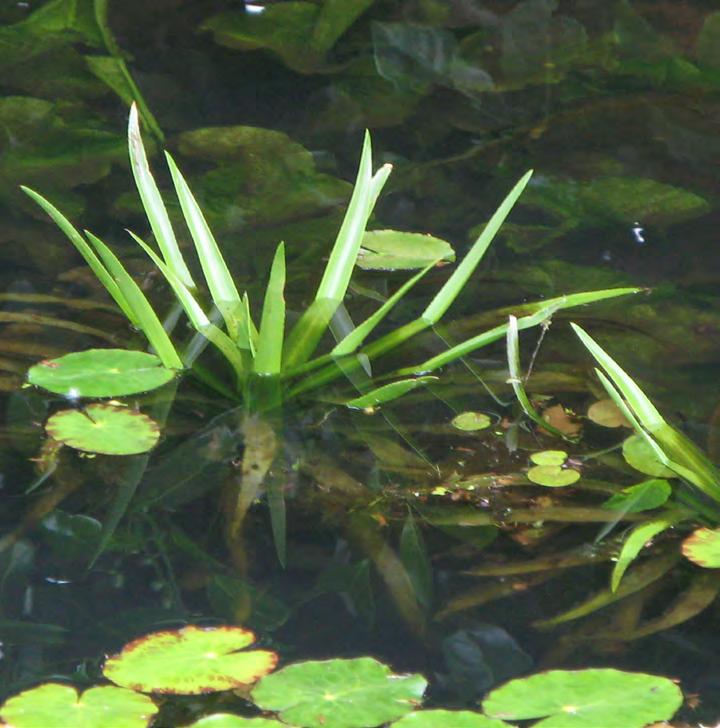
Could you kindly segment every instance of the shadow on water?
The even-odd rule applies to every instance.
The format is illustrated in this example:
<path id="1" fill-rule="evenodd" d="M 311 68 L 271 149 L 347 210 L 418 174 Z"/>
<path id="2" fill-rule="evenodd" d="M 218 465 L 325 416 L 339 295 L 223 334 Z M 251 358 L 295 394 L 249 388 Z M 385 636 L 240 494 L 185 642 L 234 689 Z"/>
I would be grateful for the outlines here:
<path id="1" fill-rule="evenodd" d="M 720 339 L 716 250 L 720 16 L 700 3 L 603 2 L 408 0 L 353 2 L 318 21 L 320 3 L 257 2 L 258 13 L 229 2 L 109 3 L 54 1 L 0 7 L 0 261 L 0 389 L 3 394 L 0 596 L 1 682 L 5 696 L 49 678 L 95 684 L 100 658 L 142 633 L 189 624 L 247 624 L 288 659 L 374 654 L 398 668 L 432 675 L 431 702 L 467 706 L 507 678 L 550 667 L 608 666 L 674 676 L 701 704 L 680 714 L 689 724 L 718 717 L 717 573 L 689 560 L 680 545 L 698 526 L 718 526 L 713 503 L 687 506 L 687 486 L 627 445 L 632 430 L 608 401 L 567 321 L 579 321 L 641 384 L 665 415 L 718 462 L 718 403 L 714 394 Z M 68 406 L 68 399 L 22 386 L 29 365 L 88 347 L 144 347 L 64 238 L 18 189 L 21 183 L 41 191 L 78 224 L 100 232 L 160 309 L 172 307 L 160 277 L 122 230 L 127 226 L 149 235 L 126 159 L 127 101 L 139 100 L 146 141 L 178 158 L 232 269 L 238 286 L 258 305 L 277 241 L 285 240 L 288 260 L 288 320 L 308 305 L 347 205 L 364 128 L 372 130 L 376 159 L 396 167 L 369 227 L 421 230 L 450 241 L 462 255 L 511 185 L 531 166 L 535 176 L 444 324 L 393 355 L 387 370 L 425 359 L 497 323 L 502 307 L 587 290 L 640 285 L 649 293 L 556 314 L 547 335 L 529 332 L 521 338 L 529 399 L 571 442 L 552 436 L 525 417 L 509 384 L 504 340 L 445 369 L 441 380 L 385 408 L 343 409 L 340 390 L 329 389 L 320 401 L 289 406 L 276 430 L 277 448 L 243 525 L 243 552 L 233 554 L 226 537 L 228 484 L 242 466 L 248 432 L 239 403 L 216 392 L 227 373 L 210 352 L 201 359 L 205 375 L 125 400 L 135 410 L 166 413 L 160 443 L 149 455 L 93 456 L 53 448 L 42 428 L 48 416 Z M 392 270 L 356 270 L 346 305 L 360 322 L 406 278 Z M 387 320 L 387 331 L 415 318 L 452 267 L 433 268 Z M 609 585 L 624 542 L 644 523 L 649 529 L 617 590 Z M 575 483 L 548 482 L 537 466 L 581 474 Z M 182 214 L 168 192 L 166 202 L 179 231 Z M 453 419 L 467 411 L 487 416 L 469 423 Z M 561 460 L 544 464 L 541 453 L 558 450 Z"/>

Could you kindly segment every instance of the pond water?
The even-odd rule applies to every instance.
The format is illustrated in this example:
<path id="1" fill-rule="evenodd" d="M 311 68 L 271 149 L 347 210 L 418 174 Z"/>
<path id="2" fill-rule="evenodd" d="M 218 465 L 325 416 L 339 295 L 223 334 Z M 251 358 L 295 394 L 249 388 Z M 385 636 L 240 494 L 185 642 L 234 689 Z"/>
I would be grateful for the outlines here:
<path id="1" fill-rule="evenodd" d="M 720 263 L 717 171 L 720 160 L 720 13 L 702 2 L 402 0 L 232 2 L 51 0 L 0 4 L 0 342 L 2 533 L 0 560 L 0 683 L 4 697 L 47 679 L 94 685 L 102 657 L 141 634 L 187 624 L 246 624 L 286 659 L 371 655 L 431 678 L 431 703 L 472 706 L 487 690 L 508 678 L 551 667 L 609 666 L 677 677 L 690 700 L 676 724 L 714 723 L 720 715 L 717 579 L 681 555 L 680 544 L 696 527 L 717 527 L 717 507 L 677 477 L 655 502 L 603 508 L 608 498 L 653 476 L 633 468 L 619 449 L 632 430 L 602 425 L 588 409 L 607 396 L 569 322 L 581 323 L 643 388 L 666 417 L 716 462 L 720 457 L 717 381 L 720 356 Z M 243 526 L 242 547 L 227 546 L 227 498 L 242 467 L 248 430 L 225 363 L 209 351 L 179 384 L 122 401 L 163 421 L 160 444 L 147 455 L 95 457 L 49 447 L 43 424 L 53 412 L 84 404 L 22 384 L 31 365 L 69 352 L 108 347 L 146 349 L 147 343 L 127 323 L 68 241 L 18 186 L 31 186 L 111 246 L 162 314 L 172 311 L 172 293 L 124 228 L 151 239 L 127 160 L 128 102 L 139 101 L 145 142 L 184 250 L 194 260 L 159 149 L 170 150 L 189 182 L 257 322 L 277 242 L 286 242 L 288 328 L 311 302 L 348 203 L 366 128 L 372 133 L 374 165 L 394 165 L 368 228 L 419 231 L 451 242 L 459 261 L 514 183 L 531 167 L 535 174 L 478 268 L 439 325 L 381 361 L 373 375 L 416 364 L 521 312 L 519 304 L 590 290 L 637 286 L 639 293 L 553 314 L 552 325 L 520 332 L 527 393 L 544 418 L 574 441 L 554 437 L 524 415 L 510 386 L 505 338 L 435 372 L 440 379 L 385 406 L 351 410 L 340 404 L 354 393 L 341 377 L 312 397 L 294 398 L 272 424 L 279 441 Z M 409 277 L 407 271 L 356 269 L 344 306 L 357 325 Z M 630 529 L 681 508 L 691 509 L 640 553 L 617 592 L 608 591 L 613 564 Z M 381 324 L 384 333 L 416 318 L 453 271 L 451 264 L 432 268 Z M 561 449 L 581 478 L 568 487 L 548 488 L 527 479 L 531 453 Z M 450 422 L 466 410 L 487 414 L 492 426 L 466 432 Z M 181 319 L 172 335 L 184 342 L 192 333 Z"/>

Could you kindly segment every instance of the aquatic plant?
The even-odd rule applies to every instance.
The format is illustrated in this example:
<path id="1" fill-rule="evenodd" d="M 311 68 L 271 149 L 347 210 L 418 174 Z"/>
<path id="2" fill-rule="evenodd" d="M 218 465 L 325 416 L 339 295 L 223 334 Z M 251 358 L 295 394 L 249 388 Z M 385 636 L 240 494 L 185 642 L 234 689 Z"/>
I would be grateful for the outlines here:
<path id="1" fill-rule="evenodd" d="M 383 725 L 423 728 L 442 726 L 457 728 L 513 728 L 507 720 L 541 719 L 537 726 L 603 725 L 609 728 L 642 728 L 647 724 L 672 718 L 684 701 L 680 688 L 667 677 L 609 669 L 554 670 L 514 679 L 496 688 L 483 698 L 481 710 L 423 709 L 422 702 L 428 683 L 420 673 L 399 674 L 372 657 L 304 661 L 285 666 L 273 673 L 279 655 L 268 650 L 238 651 L 254 642 L 254 634 L 239 626 L 190 627 L 153 633 L 134 640 L 104 662 L 103 675 L 116 685 L 92 687 L 79 696 L 73 686 L 45 683 L 10 697 L 0 708 L 0 717 L 17 728 L 29 728 L 57 723 L 77 723 L 77 711 L 82 707 L 83 725 L 89 728 L 142 728 L 152 723 L 178 725 L 196 719 L 189 727 L 293 726 L 297 728 L 372 728 Z M 227 692 L 222 712 L 208 712 L 202 702 L 173 704 L 174 696 L 196 696 Z M 256 716 L 248 715 L 247 702 L 254 706 Z M 244 700 L 230 696 L 235 688 Z M 472 700 L 479 700 L 482 691 L 477 689 Z M 163 696 L 159 705 L 151 696 Z"/>

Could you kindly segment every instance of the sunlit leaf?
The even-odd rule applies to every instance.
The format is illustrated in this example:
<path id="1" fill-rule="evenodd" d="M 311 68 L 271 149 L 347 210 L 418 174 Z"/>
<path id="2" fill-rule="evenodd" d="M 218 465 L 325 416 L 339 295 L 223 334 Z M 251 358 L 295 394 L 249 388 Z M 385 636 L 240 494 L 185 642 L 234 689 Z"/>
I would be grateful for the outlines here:
<path id="1" fill-rule="evenodd" d="M 422 268 L 436 261 L 452 262 L 456 257 L 450 243 L 430 235 L 392 230 L 377 230 L 365 232 L 358 255 L 356 265 L 365 270 L 406 270 Z"/>
<path id="2" fill-rule="evenodd" d="M 9 726 L 16 728 L 48 728 L 52 726 L 72 726 L 76 728 L 145 728 L 159 708 L 148 697 L 126 689 L 112 686 L 92 687 L 79 696 L 75 688 L 55 683 L 46 683 L 9 698 L 0 708 L 0 717 Z"/>
<path id="3" fill-rule="evenodd" d="M 392 673 L 389 667 L 370 657 L 353 659 L 337 659 L 325 661 L 311 661 L 290 665 L 262 680 L 252 692 L 252 699 L 263 710 L 279 711 L 282 721 L 306 728 L 356 728 L 360 726 L 371 728 L 394 720 L 409 712 L 421 702 L 427 683 L 420 674 L 397 675 Z"/>
<path id="4" fill-rule="evenodd" d="M 240 627 L 202 627 L 190 626 L 179 630 L 158 632 L 140 638 L 126 645 L 120 653 L 109 658 L 102 669 L 105 677 L 119 685 L 141 692 L 191 695 L 228 690 L 252 683 L 274 669 L 278 658 L 275 653 L 265 650 L 239 651 L 255 642 L 254 633 Z"/>
<path id="5" fill-rule="evenodd" d="M 530 459 L 535 465 L 560 466 L 564 464 L 568 457 L 567 452 L 560 450 L 544 450 L 546 451 L 535 452 L 530 455 Z"/>
<path id="6" fill-rule="evenodd" d="M 550 728 L 570 728 L 574 726 L 590 728 L 642 728 L 648 724 L 671 719 L 684 700 L 680 688 L 668 678 L 652 675 L 624 672 L 613 669 L 587 669 L 577 671 L 555 670 L 514 680 L 492 691 L 482 702 L 484 713 L 494 717 L 513 720 L 544 718 L 534 726 Z"/>
<path id="7" fill-rule="evenodd" d="M 478 712 L 463 710 L 454 710 L 433 709 L 418 711 L 409 714 L 391 724 L 391 728 L 511 728 L 510 724 L 494 718 L 490 718 Z"/>
<path id="8" fill-rule="evenodd" d="M 580 479 L 581 475 L 577 470 L 570 468 L 564 468 L 558 465 L 538 465 L 528 469 L 527 476 L 530 481 L 539 485 L 550 487 L 563 487 L 571 485 L 575 483 Z"/>
<path id="9" fill-rule="evenodd" d="M 68 354 L 59 358 L 41 362 L 28 370 L 28 381 L 49 391 L 74 398 L 117 397 L 152 390 L 169 382 L 177 373 L 172 370 L 165 368 L 157 356 L 143 352 L 118 349 L 92 349 L 81 352 Z"/>
<path id="10" fill-rule="evenodd" d="M 130 455 L 146 452 L 154 447 L 160 436 L 158 424 L 148 416 L 130 409 L 107 404 L 91 404 L 81 410 L 75 409 L 63 410 L 52 415 L 46 423 L 46 430 L 53 439 L 76 449 L 88 452 L 111 455 Z"/>
<path id="11" fill-rule="evenodd" d="M 682 551 L 686 558 L 702 567 L 712 569 L 720 568 L 720 529 L 701 528 L 696 530 L 688 537 L 683 542 Z"/>
<path id="12" fill-rule="evenodd" d="M 270 718 L 257 717 L 251 718 L 225 713 L 218 713 L 211 715 L 205 716 L 187 726 L 186 728 L 285 728 L 286 724 L 274 719 Z"/>

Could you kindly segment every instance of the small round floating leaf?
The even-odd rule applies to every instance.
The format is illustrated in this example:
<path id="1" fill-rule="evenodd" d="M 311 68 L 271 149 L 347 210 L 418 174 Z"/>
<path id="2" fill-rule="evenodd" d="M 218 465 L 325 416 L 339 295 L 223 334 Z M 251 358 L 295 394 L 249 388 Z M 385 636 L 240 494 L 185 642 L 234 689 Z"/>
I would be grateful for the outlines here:
<path id="1" fill-rule="evenodd" d="M 274 669 L 278 658 L 276 653 L 267 650 L 239 651 L 255 642 L 255 635 L 245 628 L 228 626 L 208 628 L 190 626 L 179 630 L 157 632 L 138 639 L 126 645 L 121 652 L 106 661 L 103 670 L 105 677 L 119 685 L 143 692 L 191 695 L 228 690 L 254 682 Z"/>
<path id="2" fill-rule="evenodd" d="M 653 675 L 625 672 L 613 669 L 589 669 L 576 671 L 555 670 L 512 681 L 492 691 L 482 703 L 486 715 L 508 720 L 545 719 L 533 724 L 537 728 L 641 728 L 652 723 L 670 719 L 682 704 L 683 697 L 680 688 L 667 678 Z"/>
<path id="3" fill-rule="evenodd" d="M 0 718 L 9 726 L 16 728 L 48 728 L 52 726 L 71 726 L 75 728 L 145 728 L 158 709 L 149 697 L 125 689 L 112 686 L 94 687 L 86 690 L 80 697 L 74 687 L 53 683 L 46 683 L 9 698 L 0 708 Z"/>
<path id="4" fill-rule="evenodd" d="M 568 457 L 567 452 L 559 450 L 548 450 L 532 453 L 530 456 L 531 461 L 536 465 L 543 466 L 560 466 L 564 464 Z"/>
<path id="5" fill-rule="evenodd" d="M 143 352 L 118 349 L 95 349 L 65 355 L 55 359 L 41 362 L 30 369 L 28 373 L 28 381 L 49 391 L 74 398 L 117 397 L 153 390 L 167 383 L 175 376 L 176 372 L 164 367 L 157 356 Z"/>
<path id="6" fill-rule="evenodd" d="M 490 417 L 484 413 L 471 411 L 467 411 L 459 414 L 451 420 L 451 425 L 457 429 L 465 431 L 475 431 L 485 429 L 491 425 L 492 421 Z"/>
<path id="7" fill-rule="evenodd" d="M 365 270 L 405 270 L 422 268 L 436 261 L 452 262 L 456 257 L 450 244 L 443 240 L 426 234 L 387 230 L 365 232 L 362 239 L 362 245 L 357 257 L 357 266 Z"/>
<path id="8" fill-rule="evenodd" d="M 185 728 L 287 728 L 287 724 L 283 723 L 274 719 L 260 717 L 248 718 L 232 714 L 224 713 L 220 713 L 202 717 Z"/>
<path id="9" fill-rule="evenodd" d="M 623 444 L 622 450 L 623 456 L 628 464 L 640 472 L 654 477 L 663 478 L 667 478 L 676 477 L 676 474 L 660 462 L 655 453 L 643 436 L 636 434 L 626 439 Z"/>
<path id="10" fill-rule="evenodd" d="M 399 718 L 414 709 L 420 702 L 427 684 L 425 679 L 419 674 L 398 675 L 391 672 L 390 668 L 371 657 L 352 659 L 337 659 L 325 661 L 309 661 L 288 666 L 264 679 L 252 690 L 252 699 L 260 709 L 278 711 L 283 722 L 304 728 L 372 728 Z"/>
<path id="11" fill-rule="evenodd" d="M 604 509 L 621 510 L 627 513 L 640 512 L 656 508 L 664 504 L 672 494 L 672 488 L 666 479 L 652 479 L 624 489 L 614 495 L 602 504 Z"/>
<path id="12" fill-rule="evenodd" d="M 596 424 L 604 427 L 615 428 L 622 426 L 629 427 L 633 426 L 628 421 L 614 402 L 609 397 L 595 402 L 587 409 L 587 417 Z"/>
<path id="13" fill-rule="evenodd" d="M 494 718 L 490 718 L 477 712 L 462 710 L 455 711 L 439 709 L 417 711 L 409 714 L 392 724 L 390 728 L 513 728 L 508 723 Z"/>
<path id="14" fill-rule="evenodd" d="M 720 568 L 720 529 L 701 528 L 694 531 L 689 537 L 685 539 L 682 545 L 682 551 L 685 557 L 691 561 L 705 568 L 715 569 Z"/>
<path id="15" fill-rule="evenodd" d="M 527 476 L 530 481 L 536 484 L 548 487 L 563 487 L 571 485 L 578 481 L 581 476 L 579 472 L 571 468 L 563 468 L 557 465 L 538 465 L 529 469 Z"/>
<path id="16" fill-rule="evenodd" d="M 71 409 L 60 411 L 49 418 L 46 425 L 46 431 L 54 439 L 76 449 L 88 452 L 112 455 L 128 455 L 146 452 L 154 447 L 159 437 L 159 427 L 156 422 L 144 414 L 122 407 L 106 404 L 93 404 L 81 410 Z"/>

